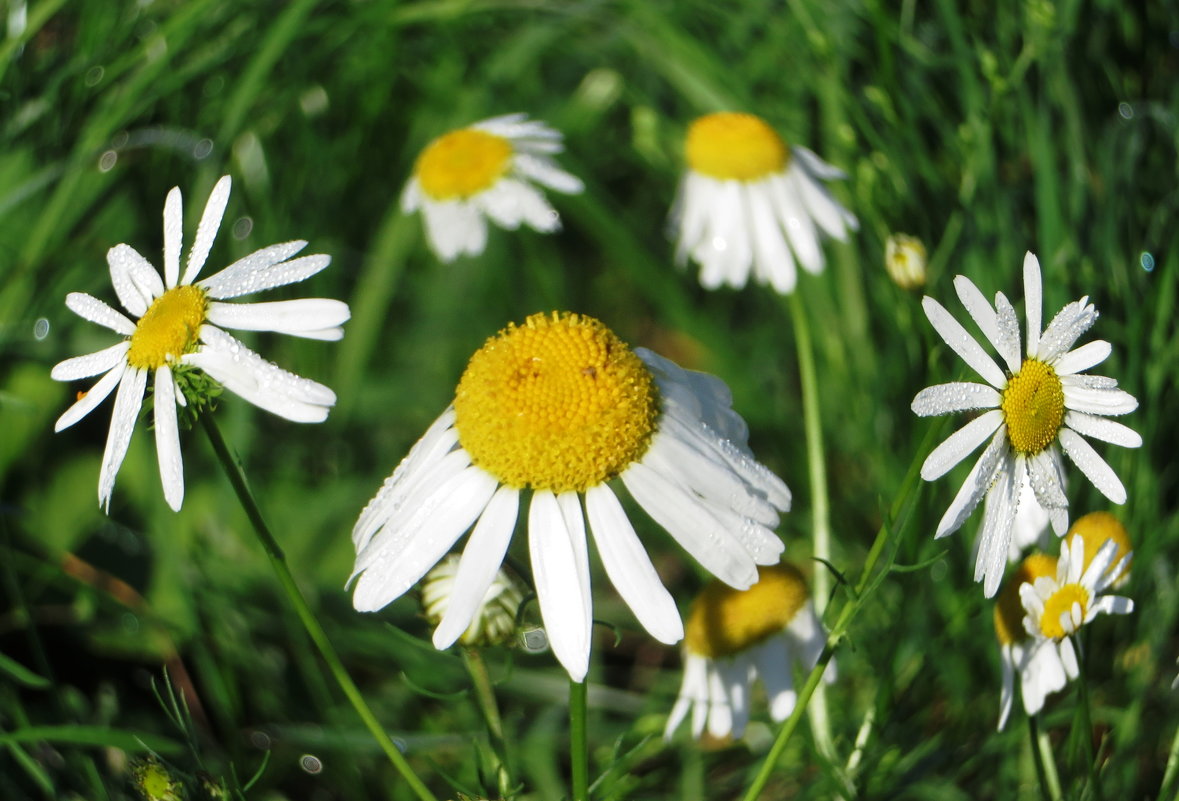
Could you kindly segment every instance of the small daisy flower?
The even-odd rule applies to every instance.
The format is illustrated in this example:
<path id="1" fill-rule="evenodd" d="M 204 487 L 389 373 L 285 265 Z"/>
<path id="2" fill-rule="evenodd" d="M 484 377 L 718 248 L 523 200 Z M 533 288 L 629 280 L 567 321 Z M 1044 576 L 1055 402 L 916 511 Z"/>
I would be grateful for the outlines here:
<path id="1" fill-rule="evenodd" d="M 793 712 L 797 697 L 792 676 L 795 661 L 807 672 L 819 661 L 827 635 L 810 601 L 804 577 L 794 565 L 784 563 L 759 569 L 759 581 L 746 591 L 737 590 L 713 580 L 694 602 L 686 626 L 684 645 L 684 672 L 681 688 L 664 730 L 668 740 L 691 710 L 693 736 L 699 739 L 705 731 L 714 738 L 740 738 L 749 719 L 753 683 L 759 679 L 765 688 L 773 721 L 780 722 Z M 835 680 L 836 669 L 833 660 L 824 671 L 824 680 L 829 683 Z"/>
<path id="2" fill-rule="evenodd" d="M 517 583 L 502 568 L 497 570 L 480 603 L 469 626 L 457 639 L 464 645 L 494 645 L 506 643 L 514 638 L 517 614 L 523 601 L 523 594 Z M 421 588 L 422 602 L 425 617 L 434 626 L 439 625 L 446 614 L 456 589 L 455 581 L 460 560 L 457 555 L 449 554 L 432 568 L 423 579 Z"/>
<path id="3" fill-rule="evenodd" d="M 462 255 L 479 255 L 487 243 L 487 218 L 506 230 L 516 230 L 522 222 L 542 234 L 560 230 L 560 218 L 536 185 L 566 194 L 579 194 L 584 188 L 581 180 L 558 167 L 552 157 L 563 151 L 562 134 L 540 121 L 528 119 L 526 114 L 518 113 L 487 119 L 437 138 L 419 154 L 412 176 L 401 195 L 402 210 L 408 214 L 422 209 L 429 244 L 439 259 L 447 263 Z"/>
<path id="4" fill-rule="evenodd" d="M 901 233 L 889 235 L 886 242 L 885 261 L 886 271 L 895 283 L 903 289 L 914 289 L 924 286 L 926 281 L 927 254 L 925 246 L 919 238 Z"/>
<path id="5" fill-rule="evenodd" d="M 592 616 L 586 521 L 609 578 L 644 627 L 659 641 L 672 644 L 684 636 L 680 616 L 609 482 L 618 477 L 636 501 L 712 574 L 742 590 L 757 581 L 757 564 L 775 564 L 784 546 L 773 531 L 791 500 L 786 484 L 754 459 L 747 446 L 747 425 L 731 408 L 730 390 L 717 378 L 688 371 L 644 349 L 631 350 L 599 321 L 575 314 L 537 314 L 489 339 L 470 361 L 457 387 L 455 400 L 421 438 L 361 514 L 352 532 L 356 551 L 354 605 L 360 611 L 377 611 L 404 593 L 473 526 L 460 561 L 449 606 L 433 636 L 435 647 L 448 648 L 468 627 L 507 550 L 526 490 L 529 494 L 527 527 L 532 572 L 542 617 L 553 652 L 574 680 L 583 681 L 588 668 Z"/>
<path id="6" fill-rule="evenodd" d="M 681 266 L 690 258 L 701 266 L 700 283 L 709 290 L 726 284 L 738 288 L 746 284 L 752 271 L 755 280 L 785 294 L 792 292 L 797 280 L 796 262 L 809 272 L 820 273 L 824 266 L 819 232 L 844 242 L 848 229 L 858 229 L 858 220 L 830 195 L 823 182 L 847 177 L 806 148 L 787 145 L 763 119 L 750 114 L 723 112 L 700 117 L 690 125 L 685 142 L 687 170 L 680 183 L 670 218 L 677 235 L 676 257 Z"/>
<path id="7" fill-rule="evenodd" d="M 1024 559 L 999 592 L 994 609 L 994 626 L 1000 649 L 1002 672 L 1002 681 L 998 730 L 1003 731 L 1013 705 L 1015 675 L 1019 675 L 1024 708 L 1028 715 L 1039 713 L 1047 696 L 1064 688 L 1068 678 L 1058 650 L 1049 648 L 1032 649 L 1034 641 L 1023 626 L 1024 611 L 1020 598 L 1020 586 L 1033 583 L 1040 576 L 1055 576 L 1058 558 L 1041 553 L 1033 553 Z"/>
<path id="8" fill-rule="evenodd" d="M 57 420 L 55 430 L 60 432 L 84 417 L 118 388 L 100 471 L 98 497 L 103 510 L 108 509 L 115 478 L 126 454 L 150 376 L 153 384 L 153 419 L 159 467 L 166 502 L 176 511 L 182 506 L 184 487 L 176 406 L 187 406 L 186 387 L 195 382 L 192 371 L 199 370 L 256 406 L 295 422 L 322 422 L 337 398 L 329 388 L 286 371 L 263 359 L 222 328 L 269 331 L 322 340 L 339 340 L 350 309 L 338 300 L 313 298 L 263 303 L 224 303 L 219 301 L 304 280 L 329 266 L 327 254 L 291 258 L 306 246 L 306 241 L 287 242 L 258 250 L 205 279 L 194 283 L 210 251 L 228 200 L 232 180 L 226 175 L 217 182 L 207 203 L 182 275 L 180 271 L 182 227 L 181 190 L 171 189 L 164 205 L 164 277 L 142 255 L 124 243 L 111 248 L 107 256 L 116 295 L 133 320 L 97 298 L 83 293 L 69 293 L 65 305 L 81 317 L 113 330 L 125 338 L 107 349 L 59 362 L 50 373 L 55 380 L 71 381 L 102 374 L 102 378 Z"/>
<path id="9" fill-rule="evenodd" d="M 954 281 L 959 298 L 988 340 L 1003 358 L 1006 369 L 1001 368 L 943 306 L 928 296 L 922 301 L 927 317 L 947 344 L 988 383 L 958 382 L 927 387 L 915 396 L 911 410 L 922 416 L 977 410 L 983 412 L 936 447 L 922 465 L 921 476 L 929 482 L 941 477 L 981 445 L 990 440 L 937 527 L 936 538 L 956 532 L 984 496 L 988 495 L 974 580 L 984 580 L 984 593 L 990 598 L 997 591 L 1009 549 L 1021 485 L 1027 478 L 1040 505 L 1048 510 L 1054 530 L 1060 535 L 1066 530 L 1068 518 L 1061 451 L 1068 455 L 1081 471 L 1111 502 L 1125 503 L 1126 491 L 1117 476 L 1084 436 L 1128 447 L 1139 447 L 1143 441 L 1135 431 L 1105 416 L 1126 414 L 1137 408 L 1137 401 L 1110 378 L 1080 373 L 1102 362 L 1113 350 L 1107 341 L 1094 341 L 1070 350 L 1078 338 L 1093 325 L 1098 315 L 1086 297 L 1065 306 L 1041 333 L 1041 274 L 1038 260 L 1029 252 L 1023 264 L 1028 341 L 1021 357 L 1019 322 L 1013 307 L 1000 291 L 992 308 L 974 283 L 960 275 Z"/>

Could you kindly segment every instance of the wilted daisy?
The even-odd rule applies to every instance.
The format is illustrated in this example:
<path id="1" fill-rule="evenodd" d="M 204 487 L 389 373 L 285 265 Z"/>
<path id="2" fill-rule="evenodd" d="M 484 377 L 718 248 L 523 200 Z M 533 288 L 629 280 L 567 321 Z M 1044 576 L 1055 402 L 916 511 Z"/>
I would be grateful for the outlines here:
<path id="1" fill-rule="evenodd" d="M 682 265 L 689 257 L 701 266 L 700 283 L 709 290 L 725 285 L 743 287 L 752 273 L 758 283 L 769 284 L 780 293 L 791 293 L 797 281 L 796 263 L 809 272 L 818 274 L 824 266 L 819 232 L 843 241 L 849 229 L 858 229 L 858 220 L 830 195 L 823 182 L 847 177 L 805 147 L 787 145 L 763 119 L 750 114 L 723 112 L 700 117 L 690 125 L 685 142 L 687 170 L 680 183 L 671 216 L 677 235 L 676 258 Z"/>
<path id="2" fill-rule="evenodd" d="M 796 663 L 807 672 L 818 662 L 827 637 L 810 601 L 804 576 L 792 564 L 784 563 L 759 569 L 759 581 L 746 591 L 738 590 L 713 580 L 696 599 L 689 614 L 683 648 L 684 660 L 682 687 L 665 727 L 665 738 L 669 738 L 691 711 L 692 736 L 699 738 L 706 731 L 714 738 L 741 737 L 748 721 L 754 683 L 760 679 L 768 698 L 772 720 L 780 722 L 793 712 L 797 698 L 792 674 Z M 827 683 L 835 680 L 835 662 L 830 662 L 823 675 Z"/>
<path id="3" fill-rule="evenodd" d="M 517 583 L 500 567 L 496 572 L 477 608 L 467 629 L 457 638 L 463 645 L 493 645 L 505 643 L 513 638 L 516 628 L 516 618 L 524 597 Z M 451 553 L 431 568 L 422 581 L 421 592 L 424 615 L 431 624 L 437 626 L 445 616 L 456 589 L 456 580 L 460 558 Z"/>
<path id="4" fill-rule="evenodd" d="M 937 527 L 936 538 L 957 531 L 984 495 L 988 496 L 975 572 L 989 598 L 997 591 L 1008 552 L 1021 486 L 1027 477 L 1040 505 L 1047 510 L 1058 535 L 1067 529 L 1067 499 L 1064 493 L 1062 449 L 1101 492 L 1116 504 L 1126 501 L 1126 491 L 1115 473 L 1082 435 L 1131 448 L 1141 445 L 1141 437 L 1130 428 L 1104 417 L 1132 412 L 1138 403 L 1111 378 L 1080 373 L 1104 360 L 1112 352 L 1109 342 L 1095 341 L 1069 350 L 1099 316 L 1086 297 L 1065 306 L 1041 333 L 1041 272 L 1037 258 L 1028 252 L 1023 263 L 1027 325 L 1027 349 L 1021 349 L 1019 325 L 1015 310 L 1002 292 L 997 293 L 993 309 L 972 281 L 960 275 L 954 281 L 959 298 L 1007 367 L 1002 369 L 944 307 L 928 296 L 922 301 L 927 317 L 944 340 L 987 384 L 958 382 L 927 387 L 914 397 L 912 411 L 923 416 L 974 410 L 986 410 L 941 443 L 924 462 L 920 475 L 929 482 L 943 475 L 989 439 L 988 444 Z"/>
<path id="5" fill-rule="evenodd" d="M 430 246 L 441 261 L 450 262 L 460 255 L 479 255 L 487 245 L 487 217 L 504 229 L 515 230 L 523 223 L 543 234 L 560 229 L 559 217 L 536 184 L 568 195 L 582 192 L 583 181 L 559 168 L 551 156 L 563 151 L 562 134 L 540 121 L 528 119 L 526 114 L 518 113 L 488 119 L 436 138 L 420 154 L 400 200 L 403 212 L 411 213 L 421 209 Z"/>
<path id="6" fill-rule="evenodd" d="M 592 622 L 586 520 L 609 578 L 644 627 L 661 642 L 674 643 L 684 634 L 680 617 L 608 481 L 618 477 L 636 501 L 710 572 L 734 587 L 747 588 L 757 580 L 757 564 L 773 564 L 784 547 L 773 531 L 791 499 L 786 485 L 749 453 L 745 423 L 731 408 L 731 396 L 723 381 L 686 370 L 644 349 L 630 349 L 599 321 L 575 314 L 536 314 L 489 339 L 470 361 L 457 387 L 455 400 L 423 436 L 360 515 L 352 533 L 356 551 L 354 605 L 360 611 L 377 611 L 404 593 L 474 525 L 460 561 L 449 606 L 432 639 L 437 648 L 447 648 L 468 627 L 508 548 L 525 490 L 529 492 L 527 529 L 533 579 L 551 648 L 574 680 L 582 681 L 588 668 Z"/>
<path id="7" fill-rule="evenodd" d="M 1038 713 L 1048 695 L 1064 688 L 1068 678 L 1058 650 L 1051 648 L 1033 648 L 1034 638 L 1024 629 L 1023 620 L 1025 613 L 1020 597 L 1020 586 L 1030 584 L 1040 577 L 1055 576 L 1058 558 L 1041 553 L 1033 553 L 1024 559 L 1017 570 L 1010 576 L 997 597 L 993 615 L 996 636 L 1000 646 L 1002 681 L 998 730 L 1004 728 L 1013 705 L 1015 676 L 1019 675 L 1021 694 L 1025 711 L 1030 715 Z"/>
<path id="8" fill-rule="evenodd" d="M 125 337 L 105 350 L 59 362 L 50 373 L 55 380 L 70 381 L 105 373 L 101 379 L 58 419 L 54 430 L 61 431 L 84 417 L 118 387 L 99 477 L 98 498 L 104 509 L 108 508 L 117 472 L 125 456 L 151 374 L 156 446 L 165 499 L 175 511 L 182 505 L 184 487 L 176 405 L 187 405 L 185 390 L 198 382 L 193 370 L 200 370 L 231 391 L 263 409 L 295 422 L 321 422 L 337 398 L 329 388 L 288 372 L 263 359 L 225 331 L 222 327 L 284 333 L 313 339 L 336 340 L 342 336 L 341 324 L 349 318 L 348 305 L 336 300 L 314 298 L 263 303 L 223 303 L 219 301 L 301 281 L 323 270 L 331 261 L 327 254 L 292 258 L 307 245 L 306 241 L 291 241 L 258 250 L 205 279 L 194 283 L 209 254 L 227 203 L 231 182 L 228 175 L 218 180 L 207 203 L 182 275 L 180 269 L 182 231 L 181 192 L 173 187 L 164 202 L 164 277 L 141 255 L 125 243 L 111 248 L 107 255 L 115 294 L 134 320 L 87 293 L 69 293 L 65 304 L 74 312 Z"/>

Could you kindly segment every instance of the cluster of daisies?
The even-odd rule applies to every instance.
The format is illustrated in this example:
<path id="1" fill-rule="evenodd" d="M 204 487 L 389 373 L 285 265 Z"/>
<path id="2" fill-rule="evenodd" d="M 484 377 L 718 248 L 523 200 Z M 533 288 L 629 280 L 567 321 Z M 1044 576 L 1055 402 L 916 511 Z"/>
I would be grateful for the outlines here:
<path id="1" fill-rule="evenodd" d="M 524 509 L 532 586 L 552 652 L 574 681 L 584 681 L 589 668 L 593 628 L 588 542 L 592 538 L 607 577 L 644 629 L 662 643 L 684 642 L 684 686 L 667 722 L 668 737 L 689 715 L 694 736 L 739 737 L 749 719 L 754 682 L 763 684 L 774 720 L 783 720 L 795 707 L 792 661 L 810 670 L 827 641 L 799 568 L 780 560 L 785 547 L 775 531 L 792 500 L 789 489 L 748 447 L 748 430 L 722 380 L 683 368 L 644 348 L 630 348 L 600 321 L 571 312 L 537 313 L 489 338 L 465 367 L 453 399 L 363 509 L 351 533 L 357 557 L 350 583 L 358 611 L 379 611 L 420 583 L 435 646 L 499 642 L 514 635 L 525 593 L 501 567 Z M 226 303 L 239 296 L 308 279 L 329 265 L 329 256 L 300 254 L 306 241 L 264 247 L 198 282 L 229 199 L 229 177 L 214 186 L 181 272 L 181 194 L 174 188 L 165 200 L 163 275 L 127 244 L 108 252 L 112 284 L 129 317 L 89 294 L 69 294 L 67 307 L 123 336 L 115 346 L 58 363 L 51 374 L 60 381 L 102 376 L 57 422 L 58 431 L 77 422 L 117 389 L 97 493 L 105 509 L 149 387 L 163 496 L 177 510 L 184 492 L 177 407 L 203 407 L 212 382 L 279 416 L 298 422 L 322 422 L 336 399 L 329 388 L 267 362 L 223 329 L 267 331 L 325 340 L 339 339 L 350 310 L 340 301 L 316 298 L 263 303 Z M 1135 447 L 1138 435 L 1107 417 L 1131 411 L 1135 401 L 1111 379 L 1081 374 L 1110 354 L 1108 342 L 1071 347 L 1097 317 L 1087 298 L 1069 305 L 1041 332 L 1039 264 L 1030 254 L 1025 265 L 1026 351 L 1012 306 L 1000 292 L 993 308 L 965 277 L 954 282 L 967 311 L 1004 360 L 999 366 L 936 300 L 925 298 L 926 315 L 949 345 L 988 383 L 948 383 L 923 390 L 912 403 L 918 415 L 982 412 L 928 456 L 921 475 L 932 481 L 990 440 L 936 531 L 939 537 L 957 530 L 986 495 L 977 573 L 988 596 L 997 592 L 1020 516 L 1039 513 L 1062 534 L 1068 526 L 1061 450 L 1114 502 L 1126 500 L 1120 481 L 1082 436 Z M 699 264 L 701 285 L 742 287 L 751 279 L 786 294 L 795 288 L 798 272 L 823 270 L 822 237 L 844 240 L 858 223 L 824 185 L 844 175 L 805 148 L 787 145 L 766 122 L 750 114 L 716 113 L 692 122 L 684 144 L 687 167 L 672 205 L 676 261 Z M 483 253 L 490 221 L 503 229 L 559 230 L 561 220 L 542 190 L 575 195 L 584 183 L 557 165 L 563 136 L 545 123 L 514 113 L 439 136 L 423 150 L 400 200 L 406 213 L 421 211 L 428 243 L 442 262 Z M 1018 671 L 1029 713 L 1077 671 L 1070 635 L 1100 612 L 1130 612 L 1130 601 L 1103 593 L 1128 570 L 1129 554 L 1080 532 L 1062 543 L 1060 559 L 1030 558 L 1015 572 L 997 608 L 996 626 L 1004 651 L 1004 718 Z M 686 626 L 623 507 L 622 490 L 716 579 L 693 603 Z M 898 241 L 888 260 L 912 281 L 925 256 L 919 242 Z"/>

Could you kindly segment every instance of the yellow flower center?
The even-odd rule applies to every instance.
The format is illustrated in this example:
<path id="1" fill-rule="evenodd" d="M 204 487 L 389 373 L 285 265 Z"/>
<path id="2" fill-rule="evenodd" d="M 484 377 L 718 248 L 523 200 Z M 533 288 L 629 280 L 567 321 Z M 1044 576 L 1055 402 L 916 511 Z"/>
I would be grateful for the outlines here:
<path id="1" fill-rule="evenodd" d="M 805 579 L 797 568 L 787 562 L 774 566 L 759 568 L 759 581 L 747 590 L 741 591 L 714 580 L 704 590 L 694 602 L 685 627 L 685 647 L 689 652 L 712 659 L 728 657 L 750 648 L 784 629 L 808 600 L 808 593 Z"/>
<path id="2" fill-rule="evenodd" d="M 507 172 L 514 150 L 507 139 L 476 129 L 462 129 L 444 135 L 433 141 L 420 155 L 415 166 L 415 173 L 424 192 L 433 199 L 442 201 L 469 197 L 491 187 Z"/>
<path id="3" fill-rule="evenodd" d="M 694 121 L 689 128 L 685 145 L 686 158 L 691 170 L 722 180 L 754 181 L 780 171 L 787 165 L 790 155 L 787 146 L 774 130 L 759 117 L 742 113 L 723 112 L 703 116 Z"/>
<path id="4" fill-rule="evenodd" d="M 1002 395 L 1001 407 L 1007 427 L 1010 443 L 1018 453 L 1035 454 L 1046 448 L 1055 438 L 1062 424 L 1065 410 L 1062 384 L 1052 367 L 1045 363 L 1034 359 L 1025 359 L 1018 373 L 1009 378 L 1008 384 Z"/>
<path id="5" fill-rule="evenodd" d="M 658 413 L 658 394 L 650 373 L 639 358 L 601 322 L 583 315 L 555 313 L 532 315 L 520 326 L 512 324 L 490 339 L 472 357 L 458 385 L 454 404 L 460 443 L 478 465 L 509 486 L 562 491 L 582 491 L 611 479 L 646 452 Z"/>
<path id="6" fill-rule="evenodd" d="M 1083 568 L 1087 568 L 1105 542 L 1112 539 L 1118 546 L 1110 569 L 1131 550 L 1131 543 L 1127 530 L 1115 516 L 1107 512 L 1093 512 L 1076 520 L 1065 536 L 1065 542 L 1071 542 L 1073 536 L 1078 534 L 1082 536 L 1084 543 L 1084 557 Z M 1122 571 L 1114 580 L 1115 585 L 1123 583 L 1129 577 L 1131 561 L 1128 561 Z"/>
<path id="7" fill-rule="evenodd" d="M 1041 632 L 1047 637 L 1059 640 L 1071 632 L 1065 630 L 1061 623 L 1061 617 L 1072 609 L 1074 603 L 1080 604 L 1082 619 L 1085 615 L 1090 598 L 1088 590 L 1080 584 L 1070 583 L 1062 586 L 1047 599 L 1040 623 Z"/>
<path id="8" fill-rule="evenodd" d="M 1020 586 L 1025 583 L 1034 584 L 1035 580 L 1042 576 L 1056 576 L 1057 557 L 1039 553 L 1034 553 L 1026 557 L 1017 569 L 1008 579 L 998 597 L 994 610 L 994 623 L 997 639 L 1002 646 L 1024 641 L 1029 637 L 1023 625 L 1024 610 L 1020 596 Z"/>
<path id="9" fill-rule="evenodd" d="M 131 336 L 127 359 L 131 366 L 142 369 L 156 369 L 196 349 L 200 328 L 207 316 L 208 300 L 205 291 L 195 286 L 185 285 L 168 290 L 156 298 L 138 322 Z"/>

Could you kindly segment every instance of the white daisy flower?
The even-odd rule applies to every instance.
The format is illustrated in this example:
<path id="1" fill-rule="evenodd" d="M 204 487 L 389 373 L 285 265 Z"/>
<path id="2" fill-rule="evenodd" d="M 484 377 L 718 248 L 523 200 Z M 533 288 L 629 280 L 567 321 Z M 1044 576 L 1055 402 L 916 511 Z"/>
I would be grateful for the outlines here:
<path id="1" fill-rule="evenodd" d="M 188 404 L 182 390 L 187 369 L 198 368 L 233 392 L 261 408 L 295 422 L 321 422 L 337 398 L 329 388 L 286 371 L 265 360 L 224 331 L 222 327 L 284 333 L 313 339 L 338 340 L 350 311 L 345 303 L 328 299 L 304 299 L 263 303 L 226 303 L 216 302 L 304 280 L 330 264 L 327 254 L 291 258 L 306 246 L 306 241 L 287 242 L 258 250 L 204 280 L 193 283 L 207 258 L 227 204 L 231 181 L 226 175 L 217 182 L 207 203 L 182 275 L 179 268 L 182 245 L 182 200 L 179 188 L 171 189 L 164 204 L 164 277 L 142 256 L 127 244 L 115 245 L 107 254 L 114 290 L 131 319 L 102 301 L 85 293 L 69 293 L 65 304 L 77 314 L 126 337 L 107 349 L 59 362 L 50 373 L 55 380 L 71 381 L 102 374 L 102 378 L 57 420 L 55 431 L 62 431 L 88 414 L 118 387 L 99 478 L 98 497 L 103 510 L 108 509 L 115 478 L 127 450 L 144 397 L 149 373 L 153 382 L 155 439 L 165 499 L 175 511 L 181 508 L 184 486 L 176 406 Z"/>
<path id="2" fill-rule="evenodd" d="M 1080 373 L 1104 360 L 1112 352 L 1110 343 L 1098 340 L 1069 351 L 1078 338 L 1094 324 L 1098 314 L 1086 297 L 1065 306 L 1041 333 L 1041 275 L 1038 260 L 1029 252 L 1024 260 L 1027 348 L 1021 351 L 1019 326 L 1015 311 L 1003 293 L 997 293 L 993 309 L 973 282 L 960 275 L 954 281 L 957 293 L 972 318 L 1003 359 L 1006 369 L 1001 368 L 943 306 L 928 296 L 922 300 L 926 315 L 946 344 L 988 383 L 958 382 L 927 387 L 915 396 L 911 409 L 921 417 L 980 409 L 984 412 L 942 442 L 924 462 L 920 475 L 929 482 L 942 476 L 989 439 L 989 443 L 936 528 L 939 539 L 957 530 L 984 496 L 988 496 L 974 578 L 983 581 L 986 597 L 994 596 L 1002 577 L 1018 505 L 1019 492 L 1026 475 L 1040 505 L 1048 510 L 1054 530 L 1061 535 L 1067 527 L 1067 499 L 1064 493 L 1062 449 L 1101 492 L 1118 504 L 1126 501 L 1126 491 L 1115 473 L 1082 435 L 1131 448 L 1141 446 L 1141 437 L 1130 428 L 1104 417 L 1132 412 L 1138 403 L 1111 378 Z"/>
<path id="3" fill-rule="evenodd" d="M 1131 540 L 1128 532 L 1118 518 L 1109 512 L 1101 511 L 1087 514 L 1074 522 L 1066 535 L 1066 541 L 1079 534 L 1084 541 L 1084 550 L 1086 557 L 1083 567 L 1088 568 L 1093 556 L 1098 553 L 1107 541 L 1112 541 L 1117 545 L 1113 560 L 1121 569 L 1114 575 L 1110 586 L 1117 590 L 1128 582 L 1133 562 Z"/>
<path id="4" fill-rule="evenodd" d="M 739 288 L 746 284 L 752 271 L 755 280 L 785 294 L 792 292 L 797 280 L 796 262 L 810 273 L 821 273 L 824 263 L 819 231 L 844 242 L 848 229 L 857 230 L 859 221 L 831 195 L 822 182 L 846 177 L 844 173 L 821 160 L 816 154 L 800 146 L 788 146 L 764 120 L 751 114 L 723 112 L 700 117 L 689 126 L 684 148 L 688 168 L 680 183 L 670 219 L 677 236 L 676 257 L 681 266 L 689 258 L 701 265 L 700 282 L 707 290 L 726 285 Z"/>
<path id="5" fill-rule="evenodd" d="M 732 410 L 729 389 L 715 377 L 687 371 L 644 349 L 631 350 L 599 321 L 581 315 L 535 315 L 489 339 L 470 361 L 458 385 L 455 401 L 427 431 L 361 514 L 352 532 L 356 551 L 354 605 L 360 611 L 377 611 L 404 593 L 474 525 L 462 555 L 450 604 L 432 639 L 437 648 L 449 647 L 469 625 L 506 551 L 515 528 L 523 490 L 530 490 L 527 527 L 533 579 L 551 649 L 574 680 L 583 681 L 588 669 L 592 620 L 586 522 L 611 581 L 644 627 L 659 641 L 672 644 L 684 636 L 680 617 L 608 481 L 619 477 L 634 499 L 709 571 L 733 587 L 747 588 L 757 580 L 757 564 L 775 564 L 784 546 L 773 531 L 790 502 L 788 487 L 749 453 L 745 422 Z"/>
<path id="6" fill-rule="evenodd" d="M 515 635 L 517 614 L 523 601 L 523 594 L 517 583 L 502 568 L 497 570 L 477 608 L 470 624 L 457 640 L 465 645 L 493 645 L 508 642 Z M 456 590 L 456 580 L 460 559 L 451 553 L 431 568 L 422 581 L 421 592 L 424 615 L 431 624 L 437 626 L 445 616 Z"/>
<path id="7" fill-rule="evenodd" d="M 768 698 L 772 720 L 780 723 L 794 711 L 797 698 L 793 680 L 794 662 L 807 672 L 816 665 L 826 642 L 826 633 L 810 601 L 804 576 L 789 562 L 759 569 L 759 581 L 747 590 L 737 590 L 717 582 L 710 583 L 693 604 L 685 629 L 683 682 L 666 725 L 664 738 L 668 740 L 691 711 L 692 736 L 698 739 L 706 732 L 713 738 L 740 738 L 750 717 L 750 700 L 755 682 L 760 679 Z M 835 681 L 836 667 L 833 660 L 824 671 L 825 682 Z"/>
<path id="8" fill-rule="evenodd" d="M 583 181 L 559 168 L 552 157 L 563 151 L 562 134 L 539 120 L 530 120 L 523 112 L 491 118 L 448 133 L 432 141 L 419 156 L 400 200 L 405 214 L 422 209 L 429 244 L 439 259 L 447 263 L 464 254 L 473 256 L 482 253 L 487 243 L 487 218 L 506 230 L 516 230 L 522 223 L 543 234 L 560 230 L 560 218 L 536 184 L 567 195 L 583 192 Z"/>

